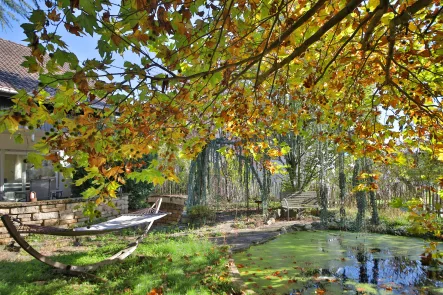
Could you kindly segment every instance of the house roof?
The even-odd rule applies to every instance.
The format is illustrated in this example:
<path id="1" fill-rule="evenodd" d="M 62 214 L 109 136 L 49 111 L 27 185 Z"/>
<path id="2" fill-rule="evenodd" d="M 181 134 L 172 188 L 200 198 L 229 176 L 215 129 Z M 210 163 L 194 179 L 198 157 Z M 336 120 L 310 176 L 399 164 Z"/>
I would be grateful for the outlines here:
<path id="1" fill-rule="evenodd" d="M 24 56 L 29 56 L 31 53 L 31 49 L 23 45 L 19 44 L 0 38 L 0 92 L 4 92 L 14 94 L 20 89 L 24 89 L 28 92 L 31 92 L 38 87 L 38 73 L 28 73 L 27 68 L 25 68 L 21 65 L 25 60 Z"/>
<path id="2" fill-rule="evenodd" d="M 25 60 L 25 56 L 31 56 L 31 48 L 11 41 L 0 38 L 0 93 L 12 95 L 16 94 L 18 90 L 23 89 L 29 93 L 38 88 L 39 80 L 39 73 L 29 73 L 27 69 L 21 65 Z M 93 102 L 92 107 L 99 109 L 102 109 L 106 106 L 106 102 L 98 100 Z M 55 89 L 47 87 L 45 90 L 54 95 Z M 64 66 L 61 70 L 63 72 L 69 71 L 68 67 Z"/>

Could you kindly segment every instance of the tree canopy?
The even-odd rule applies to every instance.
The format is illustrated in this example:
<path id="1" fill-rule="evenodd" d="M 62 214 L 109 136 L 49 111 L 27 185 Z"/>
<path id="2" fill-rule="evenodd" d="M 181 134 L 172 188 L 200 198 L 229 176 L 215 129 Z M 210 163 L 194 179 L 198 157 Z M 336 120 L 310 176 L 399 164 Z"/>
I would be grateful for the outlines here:
<path id="1" fill-rule="evenodd" d="M 95 186 L 84 192 L 85 197 L 100 196 L 97 202 L 105 201 L 126 178 L 160 183 L 165 179 L 174 179 L 173 165 L 179 151 L 183 157 L 194 158 L 210 140 L 220 137 L 237 140 L 246 155 L 280 157 L 283 148 L 277 140 L 271 141 L 275 134 L 303 133 L 308 122 L 326 126 L 317 133 L 317 139 L 335 141 L 339 150 L 387 163 L 404 161 L 401 150 L 427 149 L 438 159 L 443 160 L 442 96 L 443 22 L 439 0 L 352 0 L 348 1 L 302 0 L 228 0 L 224 1 L 142 0 L 107 1 L 47 0 L 45 8 L 33 10 L 28 22 L 22 25 L 33 53 L 24 64 L 31 72 L 40 72 L 40 89 L 31 94 L 22 91 L 14 97 L 15 107 L 1 117 L 0 127 L 15 132 L 20 124 L 32 129 L 47 121 L 55 127 L 34 147 L 52 161 L 74 163 L 89 173 L 77 183 L 92 179 Z M 63 30 L 79 38 L 91 34 L 101 57 L 79 61 L 75 52 L 70 52 L 64 40 Z M 141 171 L 133 171 L 137 161 L 143 154 L 158 154 L 158 160 L 152 162 L 150 167 Z M 29 155 L 29 160 L 37 165 L 43 156 L 37 153 Z M 119 54 L 126 60 L 121 67 L 112 63 Z M 69 176 L 72 169 L 59 164 L 57 168 Z M 104 108 L 93 107 L 98 102 L 105 102 Z M 59 89 L 54 95 L 48 87 Z M 58 154 L 56 150 L 64 150 L 63 158 Z"/>

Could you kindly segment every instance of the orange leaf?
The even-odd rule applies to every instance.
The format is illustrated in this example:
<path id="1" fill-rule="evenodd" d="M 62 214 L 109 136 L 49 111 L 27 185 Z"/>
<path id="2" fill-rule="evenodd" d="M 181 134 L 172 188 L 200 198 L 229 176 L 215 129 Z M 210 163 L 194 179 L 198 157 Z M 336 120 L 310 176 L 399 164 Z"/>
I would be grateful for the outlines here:
<path id="1" fill-rule="evenodd" d="M 106 163 L 106 158 L 98 156 L 91 156 L 93 157 L 89 157 L 89 163 L 91 166 L 92 167 L 100 167 L 104 164 Z"/>
<path id="2" fill-rule="evenodd" d="M 117 46 L 120 44 L 121 40 L 122 40 L 120 36 L 116 34 L 112 34 L 111 39 Z"/>
<path id="3" fill-rule="evenodd" d="M 60 20 L 60 13 L 57 14 L 56 11 L 55 7 L 48 15 L 48 18 L 56 22 Z"/>
<path id="4" fill-rule="evenodd" d="M 117 174 L 122 173 L 124 172 L 121 166 L 116 166 L 106 170 L 102 169 L 102 172 L 104 176 L 108 178 L 113 177 L 115 177 Z"/>
<path id="5" fill-rule="evenodd" d="M 163 293 L 163 292 L 162 288 L 154 288 L 148 293 L 146 294 L 149 295 L 162 295 Z"/>
<path id="6" fill-rule="evenodd" d="M 59 158 L 58 154 L 54 153 L 48 155 L 47 156 L 46 154 L 45 159 L 49 160 L 53 162 L 58 162 L 60 158 Z"/>

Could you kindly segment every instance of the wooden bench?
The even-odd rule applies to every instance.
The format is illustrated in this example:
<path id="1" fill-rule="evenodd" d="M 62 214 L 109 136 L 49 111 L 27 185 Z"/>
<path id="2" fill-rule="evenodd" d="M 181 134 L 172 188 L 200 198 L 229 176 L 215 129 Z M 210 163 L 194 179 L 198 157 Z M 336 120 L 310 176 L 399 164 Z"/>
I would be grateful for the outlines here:
<path id="1" fill-rule="evenodd" d="M 306 192 L 285 192 L 281 194 L 281 202 L 282 208 L 287 210 L 288 222 L 289 220 L 289 209 L 298 209 L 302 210 L 307 209 L 312 209 L 312 208 L 316 209 L 320 208 L 318 200 L 316 191 L 308 191 Z"/>

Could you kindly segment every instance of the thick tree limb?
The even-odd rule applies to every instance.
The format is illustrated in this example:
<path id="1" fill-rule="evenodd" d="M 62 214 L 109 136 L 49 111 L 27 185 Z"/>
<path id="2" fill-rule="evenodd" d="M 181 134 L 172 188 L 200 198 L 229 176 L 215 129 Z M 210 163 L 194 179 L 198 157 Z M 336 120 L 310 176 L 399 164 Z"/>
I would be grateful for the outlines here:
<path id="1" fill-rule="evenodd" d="M 369 24 L 367 28 L 363 39 L 361 43 L 362 45 L 362 50 L 367 50 L 369 45 L 368 44 L 369 39 L 372 35 L 373 32 L 375 28 L 379 23 L 382 16 L 387 12 L 389 4 L 389 0 L 381 0 L 379 6 L 375 9 L 373 13 L 375 13 L 374 16 Z"/>

